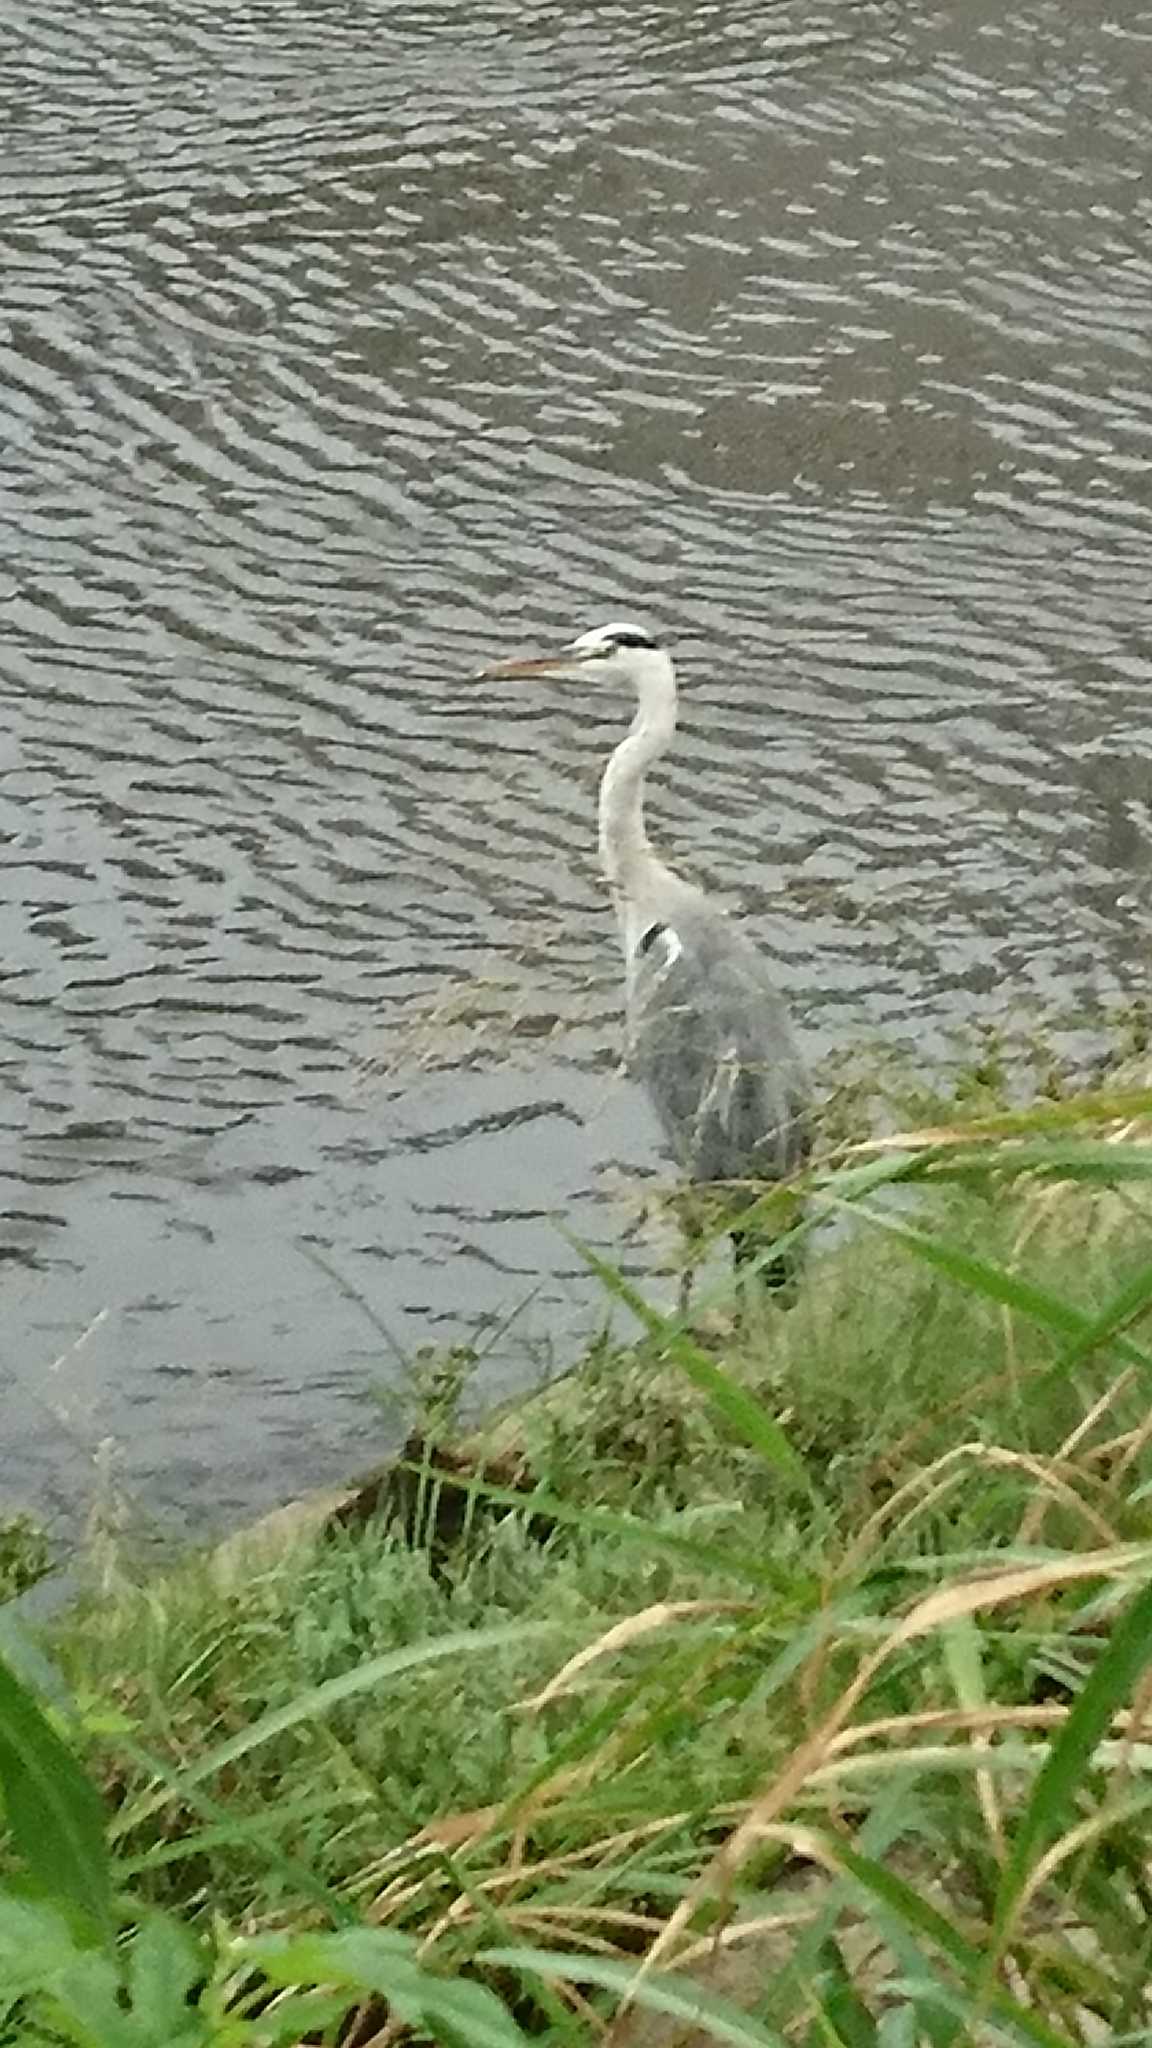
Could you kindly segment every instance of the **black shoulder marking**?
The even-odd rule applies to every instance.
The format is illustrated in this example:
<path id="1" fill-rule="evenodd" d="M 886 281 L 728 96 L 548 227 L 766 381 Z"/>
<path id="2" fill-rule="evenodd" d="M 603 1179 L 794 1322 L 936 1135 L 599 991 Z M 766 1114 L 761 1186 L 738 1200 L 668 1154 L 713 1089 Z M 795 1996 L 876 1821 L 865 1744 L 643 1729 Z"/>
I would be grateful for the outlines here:
<path id="1" fill-rule="evenodd" d="M 661 936 L 666 932 L 667 928 L 662 922 L 657 921 L 648 927 L 642 935 L 637 945 L 636 950 L 637 955 L 646 955 Z"/>

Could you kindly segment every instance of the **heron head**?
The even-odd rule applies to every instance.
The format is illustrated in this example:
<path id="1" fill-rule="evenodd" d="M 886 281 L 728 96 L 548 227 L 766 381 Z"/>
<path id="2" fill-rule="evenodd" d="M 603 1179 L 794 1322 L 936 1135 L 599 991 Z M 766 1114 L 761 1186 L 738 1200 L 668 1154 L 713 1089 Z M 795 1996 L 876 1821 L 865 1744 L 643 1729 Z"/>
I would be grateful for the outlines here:
<path id="1" fill-rule="evenodd" d="M 480 679 L 551 677 L 568 680 L 584 680 L 592 676 L 638 688 L 655 668 L 666 674 L 670 664 L 668 656 L 651 634 L 635 623 L 615 621 L 587 631 L 553 653 L 500 661 L 480 671 Z"/>

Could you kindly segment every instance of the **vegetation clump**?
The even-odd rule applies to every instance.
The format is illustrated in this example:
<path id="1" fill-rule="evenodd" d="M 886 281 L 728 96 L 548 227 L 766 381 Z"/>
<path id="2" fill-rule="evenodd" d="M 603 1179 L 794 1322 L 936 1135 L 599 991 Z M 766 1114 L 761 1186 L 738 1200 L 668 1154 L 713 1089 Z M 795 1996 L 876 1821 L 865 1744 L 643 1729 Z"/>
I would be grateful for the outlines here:
<path id="1" fill-rule="evenodd" d="M 0 1602 L 14 1598 L 28 1590 L 49 1572 L 52 1562 L 51 1547 L 46 1532 L 29 1516 L 23 1513 L 15 1513 L 0 1517 Z"/>
<path id="2" fill-rule="evenodd" d="M 380 1486 L 362 1514 L 269 1553 L 202 1561 L 77 1611 L 0 1672 L 0 1771 L 7 1827 L 0 1887 L 0 2042 L 38 2048 L 363 2048 L 408 2042 L 498 2048 L 521 2042 L 875 2048 L 1011 2041 L 1043 2047 L 1152 2040 L 1148 1769 L 1152 1753 L 1152 1142 L 1152 1090 L 1118 1086 L 1012 1111 L 969 1097 L 963 1112 L 828 1158 L 781 1196 L 806 1255 L 791 1304 L 713 1294 L 685 1319 L 664 1314 L 607 1269 L 603 1284 L 637 1318 L 636 1342 L 603 1339 L 571 1380 L 465 1443 L 413 1437 L 401 1486 Z"/>

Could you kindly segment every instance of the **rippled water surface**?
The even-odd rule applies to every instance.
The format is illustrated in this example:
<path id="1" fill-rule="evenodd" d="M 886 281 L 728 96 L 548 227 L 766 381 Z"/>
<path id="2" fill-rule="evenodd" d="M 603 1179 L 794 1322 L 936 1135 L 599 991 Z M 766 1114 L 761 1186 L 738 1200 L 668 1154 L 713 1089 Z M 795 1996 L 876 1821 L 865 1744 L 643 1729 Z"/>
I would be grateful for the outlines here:
<path id="1" fill-rule="evenodd" d="M 154 1505 L 233 1515 L 345 1470 L 381 1438 L 364 1389 L 399 1372 L 364 1303 L 402 1346 L 465 1340 L 526 1303 L 485 1368 L 495 1389 L 589 1321 L 589 1291 L 555 1221 L 612 1242 L 628 1176 L 656 1160 L 646 1108 L 615 1075 L 618 961 L 594 863 L 595 775 L 627 708 L 554 684 L 534 698 L 468 682 L 480 659 L 629 612 L 667 633 L 683 666 L 684 733 L 653 799 L 661 839 L 762 936 L 816 1052 L 879 1036 L 936 1058 L 957 1024 L 1019 1007 L 1089 1016 L 1145 987 L 1150 833 L 1149 456 L 1152 451 L 1152 6 L 1079 0 L 641 0 L 91 0 L 13 1 L 0 24 L 0 593 L 3 1171 L 1 1484 L 48 1509 L 83 1502 L 100 1438 L 115 1437 L 130 1490 Z"/>

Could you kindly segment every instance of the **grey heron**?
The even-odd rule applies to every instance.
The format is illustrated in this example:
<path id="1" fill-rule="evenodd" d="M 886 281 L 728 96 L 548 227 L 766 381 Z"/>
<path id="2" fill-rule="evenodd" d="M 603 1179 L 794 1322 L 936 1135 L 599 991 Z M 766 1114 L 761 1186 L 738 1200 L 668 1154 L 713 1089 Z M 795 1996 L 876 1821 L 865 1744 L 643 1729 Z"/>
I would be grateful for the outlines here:
<path id="1" fill-rule="evenodd" d="M 672 871 L 651 849 L 644 823 L 645 776 L 671 743 L 677 720 L 676 672 L 668 652 L 637 624 L 613 622 L 584 633 L 556 652 L 497 662 L 481 671 L 483 678 L 554 678 L 581 683 L 603 681 L 635 694 L 637 709 L 631 728 L 614 750 L 605 768 L 599 794 L 599 855 L 616 915 L 625 963 L 626 1066 L 645 1086 L 671 1151 L 689 1182 L 720 1187 L 738 1264 L 762 1252 L 766 1241 L 740 1226 L 738 1213 L 756 1199 L 757 1183 L 786 1181 L 804 1164 L 809 1152 L 808 1085 L 786 1007 L 757 948 L 701 890 Z M 788 1276 L 781 1263 L 764 1267 L 764 1279 L 776 1283 Z"/>

